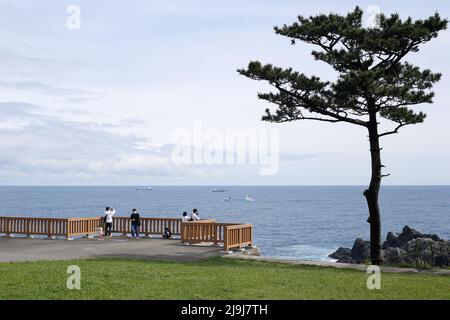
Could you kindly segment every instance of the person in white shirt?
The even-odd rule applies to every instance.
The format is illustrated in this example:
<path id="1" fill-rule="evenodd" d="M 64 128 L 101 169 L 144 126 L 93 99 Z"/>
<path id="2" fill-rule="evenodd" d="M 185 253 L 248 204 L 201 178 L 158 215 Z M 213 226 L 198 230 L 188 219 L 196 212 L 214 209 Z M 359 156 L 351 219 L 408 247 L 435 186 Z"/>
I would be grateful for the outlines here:
<path id="1" fill-rule="evenodd" d="M 182 222 L 185 222 L 190 221 L 190 217 L 188 215 L 186 211 L 184 211 L 182 215 Z"/>
<path id="2" fill-rule="evenodd" d="M 200 219 L 199 214 L 197 209 L 193 209 L 193 212 L 191 217 L 191 221 L 199 221 Z"/>
<path id="3" fill-rule="evenodd" d="M 111 237 L 111 233 L 113 220 L 113 216 L 115 213 L 115 212 L 114 208 L 112 208 L 106 207 L 105 212 L 104 220 L 105 224 L 105 236 Z"/>

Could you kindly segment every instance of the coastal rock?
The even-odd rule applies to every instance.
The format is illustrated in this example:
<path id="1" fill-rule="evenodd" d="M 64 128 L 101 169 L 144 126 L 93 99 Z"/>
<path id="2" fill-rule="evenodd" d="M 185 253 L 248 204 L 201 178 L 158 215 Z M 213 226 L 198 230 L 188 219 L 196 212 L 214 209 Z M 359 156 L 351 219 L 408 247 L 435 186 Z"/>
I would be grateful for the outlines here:
<path id="1" fill-rule="evenodd" d="M 447 241 L 434 234 L 424 234 L 406 225 L 403 229 L 401 233 L 391 232 L 388 233 L 385 241 L 382 246 L 382 253 L 385 265 L 411 265 L 431 267 L 437 266 L 440 267 L 450 267 L 450 241 Z M 363 263 L 370 259 L 370 242 L 357 238 L 354 243 L 352 249 L 342 247 L 328 256 L 339 260 L 336 262 L 347 263 Z"/>
<path id="2" fill-rule="evenodd" d="M 340 247 L 334 252 L 328 256 L 334 259 L 341 259 L 345 257 L 350 257 L 351 259 L 352 251 L 350 248 Z"/>
<path id="3" fill-rule="evenodd" d="M 389 247 L 383 250 L 383 252 L 384 264 L 398 264 L 402 262 L 402 255 L 404 255 L 404 253 L 400 248 L 394 247 Z"/>
<path id="4" fill-rule="evenodd" d="M 409 241 L 418 238 L 422 238 L 423 234 L 417 230 L 413 229 L 406 225 L 396 239 L 392 242 L 390 246 L 393 247 L 404 247 L 407 243 Z"/>
<path id="5" fill-rule="evenodd" d="M 450 265 L 450 241 L 436 241 L 431 238 L 418 238 L 410 241 L 406 244 L 403 250 L 405 251 L 403 262 L 423 265 L 438 266 L 445 267 Z"/>
<path id="6" fill-rule="evenodd" d="M 394 247 L 403 248 L 411 240 L 421 238 L 429 238 L 434 241 L 438 241 L 440 242 L 445 241 L 434 234 L 424 234 L 416 230 L 411 228 L 406 224 L 400 234 L 392 232 L 388 233 L 386 241 L 383 243 L 382 248 L 384 249 L 390 247 Z"/>
<path id="7" fill-rule="evenodd" d="M 349 256 L 343 256 L 343 257 L 337 260 L 336 262 L 339 263 L 348 263 L 353 264 L 351 263 L 356 263 L 356 261 L 355 261 Z"/>
<path id="8" fill-rule="evenodd" d="M 352 259 L 359 263 L 370 258 L 370 245 L 369 241 L 364 240 L 360 238 L 359 238 L 357 239 L 356 239 L 351 250 L 351 255 Z"/>
<path id="9" fill-rule="evenodd" d="M 393 247 L 397 246 L 395 245 L 399 236 L 399 233 L 395 232 L 388 232 L 386 240 L 383 244 L 382 247 L 382 249 L 385 249 L 389 247 Z"/>
<path id="10" fill-rule="evenodd" d="M 430 234 L 432 235 L 429 235 L 432 240 L 440 242 L 444 242 L 445 240 L 441 238 L 434 234 Z"/>

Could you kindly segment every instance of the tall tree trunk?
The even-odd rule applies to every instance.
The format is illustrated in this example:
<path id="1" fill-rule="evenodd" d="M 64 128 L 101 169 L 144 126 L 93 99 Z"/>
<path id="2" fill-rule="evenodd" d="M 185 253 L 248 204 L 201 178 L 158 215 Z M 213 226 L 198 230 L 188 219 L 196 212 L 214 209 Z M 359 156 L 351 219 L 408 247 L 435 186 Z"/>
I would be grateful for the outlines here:
<path id="1" fill-rule="evenodd" d="M 378 125 L 376 117 L 376 113 L 370 115 L 370 119 L 368 128 L 370 145 L 371 159 L 371 179 L 369 187 L 363 194 L 366 198 L 369 210 L 369 217 L 368 221 L 370 224 L 370 251 L 372 264 L 378 265 L 382 264 L 383 261 L 381 253 L 381 219 L 378 199 L 381 183 L 382 175 L 381 171 L 382 167 L 380 151 L 381 151 L 379 142 Z"/>

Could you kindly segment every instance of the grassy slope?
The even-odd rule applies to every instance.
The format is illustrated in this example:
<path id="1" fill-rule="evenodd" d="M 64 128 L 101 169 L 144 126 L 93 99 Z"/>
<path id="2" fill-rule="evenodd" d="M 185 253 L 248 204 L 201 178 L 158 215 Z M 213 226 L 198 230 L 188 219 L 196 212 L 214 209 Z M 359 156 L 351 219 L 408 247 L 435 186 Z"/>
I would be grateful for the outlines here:
<path id="1" fill-rule="evenodd" d="M 366 286 L 367 274 L 360 271 L 289 265 L 273 263 L 215 258 L 207 261 L 190 263 L 156 262 L 112 259 L 13 263 L 0 263 L 0 299 L 450 299 L 450 277 L 437 276 L 394 274 L 382 274 L 382 290 L 368 290 Z M 81 290 L 67 290 L 66 285 L 67 275 L 66 270 L 71 263 L 81 267 Z"/>

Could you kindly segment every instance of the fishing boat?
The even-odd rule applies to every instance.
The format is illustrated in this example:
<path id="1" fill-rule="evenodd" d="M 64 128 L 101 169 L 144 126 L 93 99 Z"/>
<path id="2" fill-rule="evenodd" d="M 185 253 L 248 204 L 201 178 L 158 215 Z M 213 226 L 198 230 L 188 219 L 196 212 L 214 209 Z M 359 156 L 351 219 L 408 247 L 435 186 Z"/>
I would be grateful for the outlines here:
<path id="1" fill-rule="evenodd" d="M 151 187 L 144 187 L 140 188 L 136 188 L 136 190 L 143 190 L 150 191 L 154 189 Z"/>

